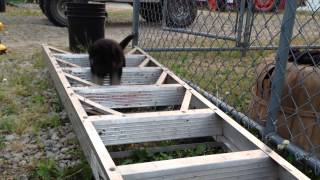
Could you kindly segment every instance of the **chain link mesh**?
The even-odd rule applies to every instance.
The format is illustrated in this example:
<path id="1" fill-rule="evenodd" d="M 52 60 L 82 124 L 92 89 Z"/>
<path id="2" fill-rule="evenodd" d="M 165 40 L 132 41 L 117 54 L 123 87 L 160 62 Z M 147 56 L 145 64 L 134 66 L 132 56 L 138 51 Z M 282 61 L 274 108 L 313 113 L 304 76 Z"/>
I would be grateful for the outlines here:
<path id="1" fill-rule="evenodd" d="M 310 156 L 320 157 L 320 68 L 319 32 L 320 24 L 320 0 L 298 0 L 298 9 L 288 3 L 288 9 L 293 8 L 296 12 L 292 36 L 285 37 L 291 44 L 290 49 L 286 47 L 279 47 L 281 33 L 287 26 L 284 15 L 286 1 L 282 0 L 211 0 L 205 1 L 187 0 L 141 1 L 140 12 L 138 46 L 148 51 L 157 59 L 181 77 L 186 79 L 213 95 L 220 100 L 235 108 L 238 112 L 242 112 L 262 126 L 266 126 L 266 122 L 268 118 L 268 111 L 273 111 L 272 107 L 268 109 L 271 96 L 272 84 L 276 84 L 274 76 L 276 67 L 277 52 L 281 53 L 283 49 L 289 50 L 289 60 L 283 72 L 284 82 L 279 85 L 283 87 L 281 95 L 275 95 L 280 108 L 276 109 L 277 117 L 273 123 L 278 134 L 308 152 Z"/>

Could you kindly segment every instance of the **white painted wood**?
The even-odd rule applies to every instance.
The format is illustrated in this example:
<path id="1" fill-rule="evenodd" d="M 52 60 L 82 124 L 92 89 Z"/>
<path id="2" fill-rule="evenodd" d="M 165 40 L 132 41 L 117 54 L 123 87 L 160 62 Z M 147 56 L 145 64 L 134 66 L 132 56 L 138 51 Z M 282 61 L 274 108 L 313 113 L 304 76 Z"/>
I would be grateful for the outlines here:
<path id="1" fill-rule="evenodd" d="M 98 85 L 94 83 L 80 78 L 71 74 L 67 73 L 64 73 L 64 74 L 67 78 L 72 80 L 80 84 L 87 86 L 96 86 Z"/>
<path id="2" fill-rule="evenodd" d="M 175 105 L 179 105 L 181 104 L 185 89 L 181 85 L 171 84 L 168 84 L 160 86 L 150 85 L 128 86 L 119 86 L 97 87 L 89 87 L 73 88 L 77 94 L 78 94 L 95 102 L 110 108 L 122 108 L 145 107 L 170 106 Z"/>
<path id="3" fill-rule="evenodd" d="M 123 71 L 121 80 L 121 84 L 124 85 L 137 85 L 154 84 L 162 72 L 162 69 L 157 67 L 132 67 L 130 68 L 123 68 Z M 82 79 L 89 81 L 91 81 L 92 77 L 90 76 L 92 76 L 90 68 L 63 68 L 64 71 Z M 106 76 L 103 83 L 104 86 L 109 86 L 110 83 L 109 76 Z M 79 86 L 76 84 L 72 85 L 75 86 Z"/>
<path id="4" fill-rule="evenodd" d="M 46 45 L 46 48 L 47 46 L 50 50 L 51 51 L 47 53 L 57 53 L 70 54 L 70 52 L 68 51 L 63 50 L 56 48 L 52 46 Z"/>
<path id="5" fill-rule="evenodd" d="M 183 101 L 181 105 L 181 106 L 180 110 L 183 111 L 187 111 L 189 108 L 190 103 L 192 95 L 192 93 L 188 90 L 186 90 Z"/>
<path id="6" fill-rule="evenodd" d="M 150 61 L 149 59 L 146 59 L 142 61 L 138 66 L 139 67 L 146 67 L 147 65 Z"/>
<path id="7" fill-rule="evenodd" d="M 57 53 L 59 54 L 54 54 L 54 56 L 61 59 L 66 61 L 77 65 L 83 67 L 90 67 L 89 57 L 88 54 L 73 54 L 67 53 L 69 54 L 65 54 Z M 126 55 L 126 67 L 135 67 L 139 65 L 145 58 L 145 56 L 143 55 Z"/>
<path id="8" fill-rule="evenodd" d="M 121 180 L 122 178 L 115 165 L 111 157 L 105 147 L 99 136 L 90 121 L 86 121 L 87 115 L 80 102 L 73 92 L 67 79 L 62 71 L 59 66 L 49 47 L 43 45 L 43 54 L 48 66 L 49 72 L 54 82 L 56 88 L 59 94 L 61 100 L 68 113 L 69 118 L 72 124 L 74 130 L 80 143 L 82 149 L 93 171 L 93 174 L 96 179 L 108 179 Z"/>
<path id="9" fill-rule="evenodd" d="M 156 141 L 176 139 L 220 135 L 222 134 L 221 127 L 221 120 L 215 120 L 213 111 L 206 109 L 201 109 L 197 110 L 191 110 L 184 113 L 180 111 L 161 112 L 149 113 L 143 113 L 127 114 L 124 116 L 113 116 L 109 115 L 93 117 L 88 118 L 93 123 L 105 145 L 127 144 L 134 143 Z"/>
<path id="10" fill-rule="evenodd" d="M 59 63 L 64 65 L 65 66 L 70 67 L 74 67 L 79 68 L 80 66 L 69 62 L 58 58 L 56 58 L 56 61 Z"/>
<path id="11" fill-rule="evenodd" d="M 237 152 L 229 153 L 212 155 L 193 157 L 170 160 L 159 161 L 144 163 L 119 166 L 117 167 L 125 179 L 135 180 L 152 179 L 164 179 L 168 180 L 175 179 L 222 179 L 246 179 L 245 177 L 251 178 L 253 177 L 259 179 L 262 177 L 266 177 L 270 179 L 276 179 L 277 175 L 277 172 L 274 166 L 275 164 L 262 150 L 252 150 L 250 151 Z"/>
<path id="12" fill-rule="evenodd" d="M 137 179 L 174 179 L 211 179 L 215 178 L 226 179 L 259 179 L 263 178 L 268 179 L 274 179 L 280 176 L 282 179 L 309 179 L 299 171 L 255 137 L 184 82 L 173 73 L 167 70 L 159 63 L 137 47 L 134 53 L 141 54 L 137 56 L 143 57 L 140 62 L 146 58 L 150 59 L 150 64 L 161 67 L 159 76 L 162 71 L 166 71 L 172 82 L 177 82 L 183 85 L 176 89 L 175 95 L 181 93 L 180 104 L 186 88 L 192 94 L 191 103 L 196 98 L 206 106 L 211 109 L 206 112 L 201 112 L 198 110 L 189 110 L 185 112 L 176 111 L 157 113 L 147 113 L 116 115 L 110 115 L 94 116 L 88 117 L 79 100 L 73 90 L 81 91 L 80 88 L 70 88 L 70 85 L 49 48 L 44 46 L 45 57 L 48 61 L 49 71 L 55 83 L 57 89 L 67 111 L 78 138 L 91 167 L 95 178 L 112 179 L 122 179 L 121 173 L 126 178 L 141 177 Z M 116 167 L 104 145 L 107 144 L 123 144 L 139 142 L 144 142 L 191 137 L 205 136 L 224 136 L 228 139 L 226 141 L 230 142 L 238 149 L 249 149 L 258 147 L 260 154 L 262 150 L 265 158 L 271 165 L 274 169 L 270 170 L 270 165 L 262 166 L 261 158 L 257 157 L 243 157 L 248 155 L 240 155 L 235 159 L 228 161 L 228 157 L 232 157 L 229 152 L 226 156 L 217 154 L 217 157 L 223 159 L 218 162 L 214 161 L 206 156 L 202 156 L 190 161 L 183 161 L 188 158 L 147 163 L 138 164 Z M 144 99 L 141 96 L 140 100 L 146 103 L 148 98 Z M 238 163 L 249 163 L 249 164 L 242 165 L 239 167 Z M 54 51 L 61 55 L 63 52 Z M 128 97 L 133 96 L 130 91 Z M 149 91 L 145 89 L 142 94 Z M 152 84 L 156 82 L 158 78 L 156 78 Z M 152 97 L 157 96 L 156 92 Z M 95 90 L 100 88 L 91 88 Z M 157 97 L 152 100 L 158 100 Z M 115 88 L 110 86 L 110 89 Z M 241 139 L 238 141 L 234 139 Z M 243 160 L 237 160 L 243 158 Z"/>
<path id="13" fill-rule="evenodd" d="M 92 106 L 92 108 L 101 113 L 109 114 L 118 115 L 123 115 L 122 113 L 109 108 L 101 105 L 79 95 L 76 95 L 79 100 L 84 104 L 91 106 Z"/>
<path id="14" fill-rule="evenodd" d="M 155 84 L 158 85 L 164 84 L 165 80 L 167 76 L 167 73 L 164 71 L 163 71 L 158 79 Z"/>

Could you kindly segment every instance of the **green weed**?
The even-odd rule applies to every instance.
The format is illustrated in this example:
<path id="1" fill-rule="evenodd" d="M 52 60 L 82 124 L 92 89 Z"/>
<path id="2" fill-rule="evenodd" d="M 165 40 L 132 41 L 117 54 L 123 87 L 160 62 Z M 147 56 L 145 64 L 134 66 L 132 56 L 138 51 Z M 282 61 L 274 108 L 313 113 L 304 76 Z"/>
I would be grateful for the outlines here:
<path id="1" fill-rule="evenodd" d="M 6 146 L 5 141 L 5 137 L 1 135 L 0 136 L 0 150 L 4 149 Z"/>
<path id="2" fill-rule="evenodd" d="M 35 172 L 32 174 L 32 178 L 34 178 L 46 180 L 57 179 L 61 179 L 62 177 L 62 169 L 59 168 L 54 160 L 50 159 L 46 159 L 44 160 L 43 160 L 37 164 Z"/>

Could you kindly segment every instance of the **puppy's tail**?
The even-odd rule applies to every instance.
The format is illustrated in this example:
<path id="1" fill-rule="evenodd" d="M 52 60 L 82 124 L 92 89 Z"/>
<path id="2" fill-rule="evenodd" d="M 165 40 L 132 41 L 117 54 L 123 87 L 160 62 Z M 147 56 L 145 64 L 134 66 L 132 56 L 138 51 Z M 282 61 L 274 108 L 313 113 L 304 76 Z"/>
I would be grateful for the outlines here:
<path id="1" fill-rule="evenodd" d="M 132 34 L 128 36 L 119 43 L 122 48 L 123 49 L 127 48 L 126 47 L 129 43 L 135 36 L 136 35 Z"/>

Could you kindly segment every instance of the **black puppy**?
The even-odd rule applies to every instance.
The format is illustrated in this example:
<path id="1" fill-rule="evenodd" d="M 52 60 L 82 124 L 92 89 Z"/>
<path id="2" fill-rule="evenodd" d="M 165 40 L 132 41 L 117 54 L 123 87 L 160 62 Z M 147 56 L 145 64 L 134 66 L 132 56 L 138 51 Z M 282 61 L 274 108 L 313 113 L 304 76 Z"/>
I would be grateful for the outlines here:
<path id="1" fill-rule="evenodd" d="M 92 76 L 92 81 L 100 85 L 103 85 L 103 80 L 108 74 L 110 78 L 110 85 L 119 85 L 121 80 L 122 73 L 122 69 L 125 65 L 125 56 L 123 51 L 130 41 L 133 39 L 134 35 L 129 35 L 119 43 L 113 40 L 109 39 L 102 39 L 98 40 L 91 46 L 90 46 L 88 51 Z"/>

